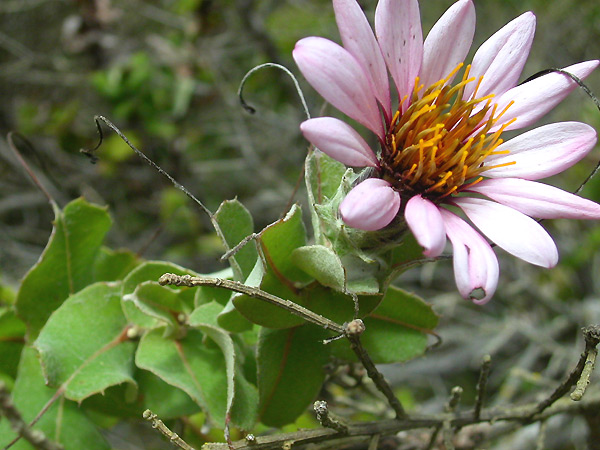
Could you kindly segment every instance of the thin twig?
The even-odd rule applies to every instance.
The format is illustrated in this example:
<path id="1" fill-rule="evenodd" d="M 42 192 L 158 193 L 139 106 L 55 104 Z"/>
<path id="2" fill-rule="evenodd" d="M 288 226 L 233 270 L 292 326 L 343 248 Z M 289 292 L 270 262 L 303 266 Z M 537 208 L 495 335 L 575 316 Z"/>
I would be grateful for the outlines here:
<path id="1" fill-rule="evenodd" d="M 343 423 L 338 419 L 332 415 L 329 411 L 327 402 L 323 401 L 316 401 L 313 406 L 317 419 L 322 426 L 328 428 L 338 431 L 340 433 L 346 434 L 348 430 L 347 425 Z"/>
<path id="2" fill-rule="evenodd" d="M 175 445 L 179 447 L 184 450 L 196 450 L 188 444 L 181 438 L 175 433 L 170 430 L 158 417 L 158 416 L 148 409 L 143 412 L 143 418 L 151 422 L 153 428 L 157 429 Z"/>
<path id="3" fill-rule="evenodd" d="M 378 371 L 376 367 L 360 340 L 360 336 L 365 330 L 364 323 L 359 319 L 355 319 L 344 326 L 344 334 L 349 341 L 352 349 L 359 359 L 365 368 L 369 377 L 374 383 L 378 390 L 385 396 L 396 415 L 396 419 L 400 419 L 406 417 L 406 413 L 401 403 L 382 374 Z"/>
<path id="4" fill-rule="evenodd" d="M 20 437 L 29 442 L 32 446 L 41 450 L 63 450 L 63 446 L 48 439 L 42 431 L 33 429 L 25 423 L 21 415 L 12 402 L 8 391 L 4 383 L 0 381 L 0 416 L 5 416 L 14 432 Z"/>
<path id="5" fill-rule="evenodd" d="M 454 450 L 453 438 L 454 436 L 454 431 L 451 425 L 450 417 L 443 422 L 442 429 L 444 446 L 446 447 L 446 450 Z M 462 395 L 463 391 L 462 387 L 456 385 L 451 391 L 450 397 L 447 403 L 444 408 L 447 413 L 453 413 L 456 409 Z"/>
<path id="6" fill-rule="evenodd" d="M 548 421 L 544 420 L 540 422 L 540 427 L 538 433 L 538 435 L 536 441 L 536 450 L 544 450 L 545 448 L 545 440 L 547 428 L 547 422 Z"/>
<path id="7" fill-rule="evenodd" d="M 583 396 L 590 381 L 590 377 L 593 371 L 598 352 L 596 346 L 598 345 L 598 341 L 600 337 L 600 327 L 589 327 L 583 330 L 586 342 L 586 350 L 583 354 L 587 353 L 582 372 L 580 377 L 576 385 L 576 389 L 571 393 L 570 398 L 575 401 L 580 401 Z"/>
<path id="8" fill-rule="evenodd" d="M 260 289 L 253 287 L 234 281 L 224 279 L 203 277 L 192 277 L 188 275 L 181 276 L 168 273 L 161 276 L 157 282 L 162 285 L 189 286 L 187 287 L 205 286 L 217 287 L 244 294 L 257 299 L 262 300 L 280 307 L 297 316 L 301 317 L 308 322 L 315 324 L 325 329 L 329 329 L 341 335 L 344 331 L 344 327 L 289 300 L 283 299 Z"/>
<path id="9" fill-rule="evenodd" d="M 404 419 L 396 419 L 371 422 L 362 422 L 349 424 L 347 437 L 382 435 L 391 435 L 402 431 L 429 428 L 442 427 L 444 421 L 449 420 L 450 426 L 460 428 L 477 423 L 486 422 L 514 421 L 519 423 L 530 420 L 541 421 L 559 414 L 580 414 L 587 410 L 593 410 L 600 407 L 600 391 L 596 390 L 587 395 L 585 399 L 577 403 L 566 398 L 561 399 L 541 413 L 536 415 L 537 403 L 533 403 L 521 406 L 507 408 L 495 407 L 481 410 L 480 420 L 474 421 L 472 411 L 455 413 L 449 418 L 448 413 L 425 416 L 411 416 Z M 264 436 L 259 436 L 250 444 L 244 440 L 234 442 L 232 447 L 236 450 L 270 450 L 281 449 L 284 442 L 290 442 L 299 447 L 306 444 L 337 440 L 341 437 L 338 432 L 327 428 L 320 428 L 276 435 Z M 221 443 L 211 443 L 203 445 L 203 450 L 228 450 L 227 444 Z"/>
<path id="10" fill-rule="evenodd" d="M 96 146 L 92 149 L 82 149 L 79 151 L 89 157 L 94 164 L 99 158 L 94 153 L 101 147 L 103 140 L 103 134 L 100 122 L 104 123 L 116 133 L 135 153 L 147 163 L 170 181 L 174 187 L 180 190 L 189 198 L 194 201 L 209 218 L 214 229 L 221 240 L 226 250 L 229 251 L 229 245 L 214 214 L 196 197 L 186 188 L 178 182 L 168 173 L 133 145 L 125 135 L 109 120 L 103 116 L 97 114 L 94 119 L 99 136 L 99 140 Z M 230 260 L 231 265 L 241 271 L 238 264 L 235 260 Z"/>
<path id="11" fill-rule="evenodd" d="M 536 415 L 539 414 L 567 393 L 572 386 L 579 380 L 586 365 L 589 353 L 594 350 L 600 341 L 600 326 L 596 325 L 585 327 L 583 330 L 586 346 L 576 366 L 567 377 L 556 389 L 549 397 L 539 403 L 537 409 L 533 411 L 532 415 Z"/>
<path id="12" fill-rule="evenodd" d="M 50 204 L 54 207 L 56 206 L 56 202 L 36 176 L 22 156 L 16 145 L 14 141 L 15 136 L 20 138 L 29 148 L 33 149 L 33 145 L 22 135 L 11 131 L 7 135 L 7 139 L 10 150 L 11 149 L 21 165 L 27 173 L 33 182 L 38 188 L 45 196 Z"/>
<path id="13" fill-rule="evenodd" d="M 252 233 L 244 238 L 236 245 L 228 251 L 221 256 L 220 260 L 223 262 L 233 256 L 251 240 L 256 239 L 260 236 L 260 234 L 254 233 Z"/>
<path id="14" fill-rule="evenodd" d="M 474 419 L 476 420 L 479 418 L 482 406 L 485 399 L 486 390 L 491 364 L 491 359 L 490 355 L 485 355 L 483 358 L 478 382 L 476 386 L 476 396 L 474 410 Z"/>

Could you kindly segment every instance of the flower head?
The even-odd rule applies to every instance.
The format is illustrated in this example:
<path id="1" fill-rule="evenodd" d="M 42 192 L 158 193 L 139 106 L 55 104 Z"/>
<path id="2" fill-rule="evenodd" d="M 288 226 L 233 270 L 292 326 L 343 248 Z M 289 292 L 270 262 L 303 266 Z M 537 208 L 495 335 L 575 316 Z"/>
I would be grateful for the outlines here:
<path id="1" fill-rule="evenodd" d="M 374 168 L 375 175 L 354 187 L 339 206 L 341 217 L 351 227 L 372 231 L 386 227 L 400 212 L 428 258 L 441 255 L 448 237 L 453 246 L 455 278 L 460 294 L 482 304 L 492 297 L 498 282 L 498 261 L 491 247 L 481 233 L 512 255 L 545 268 L 556 265 L 559 255 L 551 236 L 531 217 L 600 219 L 600 205 L 535 180 L 558 174 L 583 158 L 596 145 L 596 131 L 584 123 L 566 122 L 544 125 L 504 142 L 502 132 L 530 126 L 558 104 L 576 87 L 576 82 L 562 73 L 551 73 L 517 86 L 535 31 L 535 15 L 528 11 L 501 28 L 478 49 L 470 66 L 463 63 L 471 45 L 475 27 L 475 10 L 472 0 L 458 0 L 443 14 L 423 42 L 418 0 L 380 0 L 375 11 L 375 35 L 356 0 L 332 0 L 343 46 L 317 36 L 298 41 L 292 55 L 306 79 L 329 103 L 376 134 L 381 148 L 375 153 L 358 132 L 342 121 L 329 117 L 311 119 L 300 124 L 304 136 L 324 153 L 349 166 Z M 583 80 L 600 64 L 596 60 L 576 64 L 564 69 Z M 460 209 L 478 230 L 454 213 Z M 393 102 L 389 74 L 399 98 Z"/>

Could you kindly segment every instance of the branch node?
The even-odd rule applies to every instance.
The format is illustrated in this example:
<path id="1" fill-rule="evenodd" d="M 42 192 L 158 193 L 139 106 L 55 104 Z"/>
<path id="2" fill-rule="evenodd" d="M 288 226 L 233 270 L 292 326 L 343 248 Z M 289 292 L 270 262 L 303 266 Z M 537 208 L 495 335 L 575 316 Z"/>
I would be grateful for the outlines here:
<path id="1" fill-rule="evenodd" d="M 151 422 L 151 426 L 156 429 L 174 444 L 184 450 L 195 450 L 175 433 L 170 430 L 151 410 L 148 409 L 143 412 L 143 418 Z"/>
<path id="2" fill-rule="evenodd" d="M 322 400 L 317 400 L 313 405 L 314 410 L 317 415 L 317 419 L 321 425 L 326 428 L 330 428 L 340 433 L 348 434 L 348 425 L 345 424 L 328 411 L 329 409 L 326 402 Z"/>
<path id="3" fill-rule="evenodd" d="M 454 386 L 456 387 L 452 388 L 450 397 L 446 405 L 445 406 L 445 411 L 449 413 L 451 413 L 455 411 L 457 406 L 460 401 L 463 392 L 463 388 L 459 386 Z"/>
<path id="4" fill-rule="evenodd" d="M 364 322 L 360 319 L 355 319 L 350 322 L 344 324 L 344 332 L 348 337 L 353 336 L 359 337 L 366 329 Z"/>

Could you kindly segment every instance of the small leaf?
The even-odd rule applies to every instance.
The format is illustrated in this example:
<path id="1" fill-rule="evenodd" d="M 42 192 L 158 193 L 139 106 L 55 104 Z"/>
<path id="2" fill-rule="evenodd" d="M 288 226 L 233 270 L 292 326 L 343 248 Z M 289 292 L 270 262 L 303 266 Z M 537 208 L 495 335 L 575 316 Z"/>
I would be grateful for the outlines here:
<path id="1" fill-rule="evenodd" d="M 175 334 L 180 328 L 179 320 L 181 314 L 186 315 L 191 312 L 191 307 L 181 295 L 184 291 L 177 291 L 166 286 L 161 286 L 157 282 L 147 281 L 137 286 L 134 292 L 123 297 L 123 303 L 130 302 L 134 304 L 137 309 L 151 320 L 154 320 L 154 327 L 162 326 L 166 326 L 165 332 L 169 335 Z M 149 323 L 145 320 L 141 323 L 136 323 L 139 327 L 144 327 Z"/>
<path id="2" fill-rule="evenodd" d="M 257 352 L 258 366 L 258 383 L 260 400 L 259 405 L 259 420 L 267 426 L 279 427 L 292 422 L 301 415 L 318 394 L 325 377 L 323 367 L 327 362 L 330 348 L 322 343 L 323 338 L 329 337 L 327 332 L 313 325 L 307 324 L 302 326 L 283 330 L 271 330 L 263 328 L 260 332 Z"/>
<path id="3" fill-rule="evenodd" d="M 209 414 L 218 426 L 224 427 L 227 401 L 227 385 L 226 364 L 220 349 L 207 347 L 204 343 L 202 334 L 195 330 L 190 330 L 184 339 L 178 340 L 164 339 L 162 329 L 155 329 L 146 333 L 140 340 L 136 354 L 135 361 L 137 366 L 153 373 L 169 384 L 183 390 L 204 410 Z"/>
<path id="4" fill-rule="evenodd" d="M 341 292 L 345 291 L 345 272 L 339 257 L 331 249 L 321 245 L 313 245 L 296 248 L 291 254 L 291 258 L 294 263 L 305 272 L 313 277 L 323 285 L 337 290 Z"/>
<path id="5" fill-rule="evenodd" d="M 254 226 L 252 217 L 246 208 L 236 199 L 224 201 L 220 206 L 214 216 L 223 234 L 223 238 L 228 248 L 233 248 L 245 238 L 253 233 Z M 229 259 L 234 275 L 234 281 L 244 281 L 252 270 L 258 257 L 255 242 L 249 242 Z"/>
<path id="6" fill-rule="evenodd" d="M 289 280 L 291 282 L 307 283 L 311 281 L 311 277 L 298 268 L 290 259 L 290 254 L 297 248 L 306 245 L 306 230 L 302 221 L 302 213 L 299 205 L 293 205 L 285 217 L 266 227 L 260 234 L 258 239 L 262 249 L 266 267 L 272 270 L 277 278 Z"/>
<path id="7" fill-rule="evenodd" d="M 262 231 L 258 240 L 262 250 L 262 257 L 257 263 L 245 284 L 256 287 L 259 282 L 261 289 L 283 299 L 302 304 L 297 285 L 304 285 L 313 279 L 295 265 L 290 258 L 290 254 L 297 248 L 306 245 L 306 231 L 302 222 L 301 209 L 295 204 L 288 214 Z M 269 304 L 264 301 L 241 294 L 233 296 L 234 307 L 245 317 L 253 323 L 272 328 L 286 328 L 301 325 L 304 321 L 279 307 Z"/>
<path id="8" fill-rule="evenodd" d="M 427 348 L 428 336 L 437 325 L 439 318 L 428 304 L 415 295 L 395 287 L 391 286 L 387 291 L 380 305 L 373 312 L 363 319 L 365 324 L 366 330 L 361 338 L 362 343 L 375 363 L 380 364 L 407 361 L 423 354 Z M 350 350 L 348 342 L 342 340 L 331 343 L 331 348 L 338 357 L 349 360 L 356 360 L 354 353 Z"/>
<path id="9" fill-rule="evenodd" d="M 105 209 L 88 203 L 82 198 L 73 201 L 66 205 L 63 211 L 55 210 L 55 222 L 49 241 L 39 260 L 26 275 L 18 293 L 16 305 L 18 314 L 26 323 L 31 334 L 35 336 L 53 311 L 70 295 L 82 289 L 93 281 L 93 269 L 95 260 L 104 237 L 111 225 L 111 220 Z"/>
<path id="10" fill-rule="evenodd" d="M 132 252 L 128 250 L 113 250 L 106 247 L 101 247 L 94 265 L 93 271 L 94 275 L 94 281 L 116 281 L 121 280 L 132 270 L 137 266 L 139 262 L 137 256 Z"/>
<path id="11" fill-rule="evenodd" d="M 179 275 L 190 275 L 195 276 L 197 274 L 180 266 L 170 263 L 161 261 L 148 261 L 141 264 L 129 273 L 123 281 L 121 294 L 123 299 L 129 294 L 133 294 L 138 285 L 148 281 L 155 282 L 165 273 L 173 273 Z M 161 321 L 141 311 L 133 302 L 124 300 L 121 304 L 128 321 L 137 325 L 142 328 L 147 329 L 155 328 L 161 325 Z M 174 288 L 168 288 L 182 292 L 180 293 L 188 292 L 192 300 L 195 293 L 195 288 Z"/>
<path id="12" fill-rule="evenodd" d="M 127 323 L 120 307 L 120 284 L 109 284 L 101 282 L 92 285 L 71 296 L 52 315 L 33 344 L 39 353 L 45 379 L 50 386 L 65 385 L 65 396 L 72 400 L 80 401 L 111 386 L 123 383 L 136 384 L 132 376 L 134 344 L 128 340 L 126 335 Z"/>
<path id="13" fill-rule="evenodd" d="M 57 400 L 41 418 L 34 428 L 43 432 L 50 439 L 63 445 L 66 450 L 107 450 L 111 448 L 100 433 L 76 403 L 67 400 L 63 401 Z M 22 354 L 15 386 L 12 395 L 13 401 L 26 423 L 31 422 L 53 396 L 57 390 L 46 387 L 36 352 L 30 347 L 25 347 Z M 0 423 L 0 447 L 4 448 L 15 436 L 7 421 L 3 419 Z M 32 446 L 21 438 L 10 450 L 33 450 Z"/>
<path id="14" fill-rule="evenodd" d="M 332 198 L 340 185 L 341 178 L 347 169 L 344 164 L 337 161 L 320 151 L 314 151 L 307 156 L 306 165 L 306 169 L 307 183 L 309 186 L 316 203 L 322 203 L 325 198 Z"/>
<path id="15" fill-rule="evenodd" d="M 227 412 L 233 423 L 245 429 L 250 429 L 254 424 L 256 419 L 258 403 L 258 395 L 257 388 L 249 382 L 243 375 L 241 357 L 228 333 L 216 326 L 217 318 L 221 308 L 219 304 L 207 304 L 197 309 L 189 318 L 189 325 L 197 328 L 210 338 L 219 346 L 225 359 L 227 379 Z"/>

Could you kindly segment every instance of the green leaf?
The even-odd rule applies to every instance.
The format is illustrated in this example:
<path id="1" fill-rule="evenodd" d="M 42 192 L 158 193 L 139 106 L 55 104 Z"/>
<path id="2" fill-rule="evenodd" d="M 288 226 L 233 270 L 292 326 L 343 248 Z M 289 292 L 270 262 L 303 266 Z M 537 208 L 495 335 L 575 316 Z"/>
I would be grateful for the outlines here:
<path id="1" fill-rule="evenodd" d="M 233 248 L 238 244 L 246 237 L 252 234 L 254 226 L 252 217 L 246 208 L 236 199 L 224 201 L 220 206 L 214 216 L 223 235 L 222 238 L 228 248 Z M 255 242 L 249 242 L 230 258 L 229 261 L 233 270 L 235 281 L 244 281 L 248 276 L 252 270 L 258 257 Z"/>
<path id="2" fill-rule="evenodd" d="M 110 446 L 76 403 L 66 400 L 57 399 L 33 428 L 43 432 L 46 437 L 63 445 L 66 450 L 109 450 Z M 17 379 L 12 394 L 13 402 L 27 423 L 33 420 L 46 404 L 55 395 L 56 390 L 45 386 L 39 362 L 35 351 L 29 347 L 25 347 L 20 361 Z M 0 448 L 6 446 L 15 436 L 8 424 L 7 420 L 1 420 L 0 425 Z M 21 438 L 10 450 L 33 450 L 32 446 Z"/>
<path id="3" fill-rule="evenodd" d="M 318 394 L 325 377 L 323 367 L 329 358 L 329 347 L 321 343 L 324 338 L 329 337 L 327 332 L 313 325 L 308 324 L 303 326 L 282 330 L 271 330 L 263 328 L 260 332 L 257 352 L 258 366 L 258 384 L 260 400 L 259 405 L 259 420 L 267 426 L 279 427 L 292 422 L 302 413 Z"/>
<path id="4" fill-rule="evenodd" d="M 196 310 L 189 318 L 189 325 L 197 328 L 210 338 L 219 346 L 225 359 L 227 380 L 227 412 L 233 423 L 244 429 L 250 429 L 256 421 L 258 402 L 258 395 L 257 388 L 249 382 L 243 375 L 242 366 L 243 362 L 240 354 L 237 350 L 229 334 L 217 326 L 217 317 L 222 307 L 216 303 L 204 305 Z"/>
<path id="5" fill-rule="evenodd" d="M 307 283 L 313 279 L 305 273 L 294 264 L 290 258 L 290 254 L 297 248 L 306 245 L 306 230 L 302 221 L 302 213 L 299 205 L 293 205 L 285 217 L 266 227 L 260 234 L 258 240 L 262 249 L 265 265 L 277 278 L 294 283 Z"/>
<path id="6" fill-rule="evenodd" d="M 387 291 L 380 305 L 369 315 L 364 320 L 366 330 L 360 339 L 375 363 L 380 364 L 407 361 L 423 354 L 427 347 L 428 335 L 433 334 L 433 330 L 437 325 L 439 318 L 428 304 L 415 295 L 395 287 L 391 286 Z M 356 360 L 354 353 L 350 350 L 348 342 L 342 340 L 331 343 L 331 348 L 338 357 L 349 360 Z"/>
<path id="7" fill-rule="evenodd" d="M 177 291 L 166 286 L 161 286 L 156 282 L 150 281 L 146 281 L 137 286 L 134 292 L 123 297 L 124 304 L 130 302 L 134 304 L 136 308 L 150 320 L 154 321 L 154 327 L 166 326 L 165 332 L 168 335 L 176 334 L 181 327 L 179 322 L 182 314 L 186 315 L 190 313 L 192 309 L 182 294 L 190 291 Z M 145 319 L 142 323 L 135 323 L 142 328 L 148 323 Z"/>
<path id="8" fill-rule="evenodd" d="M 329 248 L 321 245 L 313 245 L 296 248 L 292 253 L 291 256 L 292 261 L 300 268 L 308 274 L 313 277 L 323 285 L 337 290 L 341 292 L 345 292 L 345 271 L 339 258 L 335 252 Z"/>
<path id="9" fill-rule="evenodd" d="M 139 410 L 149 409 L 159 416 L 163 420 L 178 418 L 194 414 L 200 410 L 199 406 L 191 399 L 189 395 L 182 390 L 167 383 L 157 376 L 150 372 L 145 370 L 137 370 L 135 377 L 138 382 L 140 395 L 142 396 L 143 406 Z"/>
<path id="10" fill-rule="evenodd" d="M 93 270 L 94 276 L 94 281 L 116 281 L 121 280 L 132 270 L 139 264 L 137 256 L 132 252 L 128 250 L 113 250 L 106 247 L 101 247 L 96 259 Z"/>
<path id="11" fill-rule="evenodd" d="M 26 328 L 24 323 L 16 317 L 12 310 L 5 307 L 0 307 L 0 360 L 2 363 L 0 366 L 0 373 L 7 375 L 14 379 L 15 378 L 19 360 L 23 346 L 25 342 L 25 334 Z"/>
<path id="12" fill-rule="evenodd" d="M 289 255 L 298 247 L 303 247 L 306 243 L 306 233 L 302 220 L 300 208 L 295 204 L 288 214 L 262 231 L 258 239 L 262 252 L 261 256 L 245 284 L 256 287 L 260 284 L 261 289 L 283 299 L 302 304 L 299 288 L 313 279 L 293 263 Z M 299 325 L 303 323 L 302 319 L 276 306 L 246 295 L 239 294 L 232 297 L 235 308 L 245 317 L 252 322 L 270 328 L 287 328 Z"/>
<path id="13" fill-rule="evenodd" d="M 95 260 L 104 237 L 111 225 L 111 219 L 105 209 L 88 203 L 81 198 L 68 203 L 62 212 L 56 208 L 54 227 L 48 243 L 39 260 L 26 275 L 18 293 L 16 305 L 18 315 L 26 322 L 29 332 L 35 337 L 52 312 L 70 295 L 82 289 L 93 281 L 93 269 Z"/>
<path id="14" fill-rule="evenodd" d="M 355 310 L 354 301 L 351 296 L 317 284 L 304 289 L 302 293 L 306 307 L 312 311 L 340 324 L 354 320 Z M 357 296 L 359 307 L 359 317 L 364 317 L 373 311 L 379 304 L 384 296 L 378 294 L 376 295 L 361 295 Z"/>
<path id="15" fill-rule="evenodd" d="M 340 184 L 342 177 L 347 169 L 345 165 L 337 161 L 320 151 L 314 151 L 307 156 L 306 169 L 307 181 L 313 196 L 315 203 L 322 203 L 327 198 L 332 198 L 335 194 Z"/>
<path id="16" fill-rule="evenodd" d="M 131 271 L 123 281 L 121 294 L 123 299 L 127 298 L 127 295 L 134 293 L 138 285 L 148 281 L 157 283 L 158 279 L 165 273 L 173 273 L 179 275 L 186 275 L 196 276 L 197 274 L 189 270 L 175 264 L 161 261 L 148 261 L 141 264 Z M 123 310 L 128 321 L 142 328 L 149 329 L 155 328 L 161 326 L 162 322 L 155 317 L 149 315 L 142 311 L 131 301 L 127 301 L 123 300 L 122 305 Z M 190 307 L 192 306 L 195 288 L 176 288 L 172 287 L 167 289 L 177 290 L 190 296 Z"/>
<path id="17" fill-rule="evenodd" d="M 162 329 L 155 329 L 146 333 L 141 339 L 137 349 L 135 361 L 137 366 L 153 373 L 169 384 L 183 390 L 204 410 L 209 414 L 218 426 L 224 427 L 227 401 L 227 385 L 226 364 L 220 349 L 206 346 L 203 341 L 203 335 L 198 331 L 190 329 L 185 338 L 178 340 L 164 339 Z"/>
<path id="18" fill-rule="evenodd" d="M 39 353 L 45 379 L 50 386 L 63 386 L 67 398 L 78 401 L 102 391 L 110 386 L 126 383 L 136 384 L 132 376 L 133 364 L 134 343 L 129 341 L 126 334 L 127 323 L 120 307 L 120 284 L 100 282 L 92 285 L 71 296 L 52 315 L 33 344 Z"/>
<path id="19" fill-rule="evenodd" d="M 206 286 L 199 286 L 196 290 L 194 304 L 196 307 L 202 305 L 200 304 L 209 303 L 215 301 L 225 306 L 230 300 L 232 295 L 231 291 L 225 289 Z M 233 280 L 233 272 L 231 268 L 227 268 L 204 276 L 209 277 Z"/>

